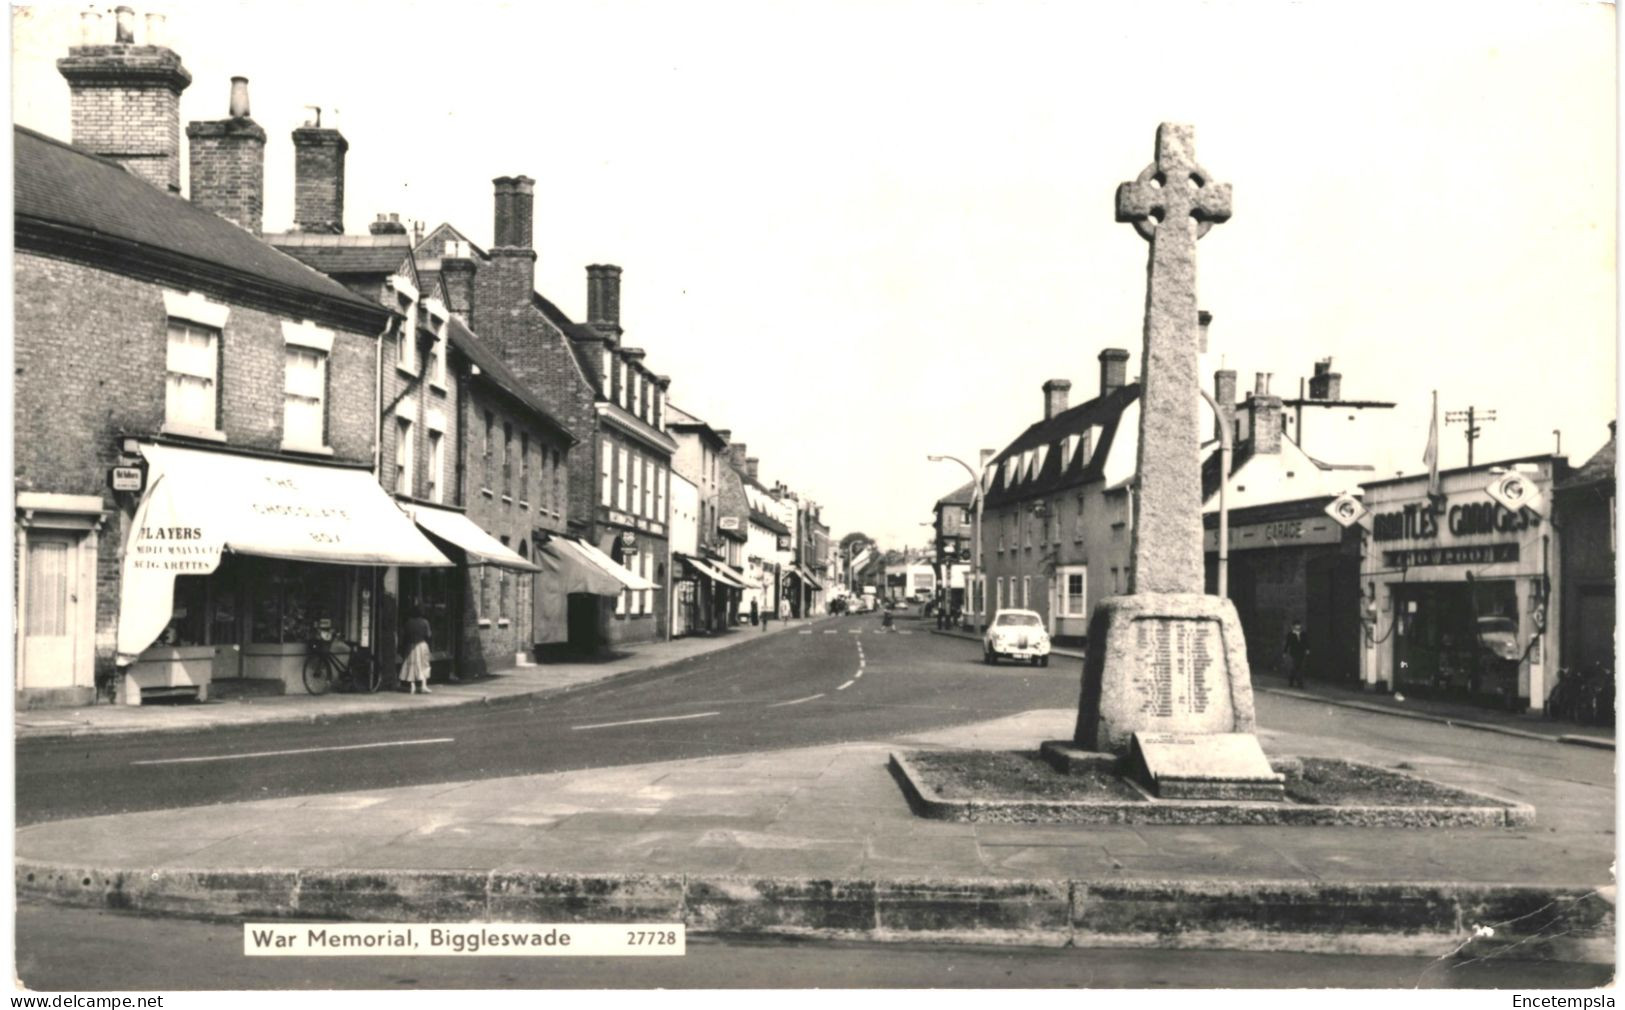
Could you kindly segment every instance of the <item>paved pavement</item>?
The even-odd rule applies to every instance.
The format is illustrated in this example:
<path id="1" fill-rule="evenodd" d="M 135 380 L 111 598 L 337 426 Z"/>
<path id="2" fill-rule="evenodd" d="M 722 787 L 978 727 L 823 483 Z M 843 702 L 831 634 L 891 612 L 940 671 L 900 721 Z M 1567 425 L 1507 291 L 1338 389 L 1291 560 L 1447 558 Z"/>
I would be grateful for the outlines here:
<path id="1" fill-rule="evenodd" d="M 804 630 L 821 621 L 815 618 L 770 623 L 765 630 L 747 625 L 715 636 L 685 637 L 669 641 L 617 645 L 613 658 L 592 662 L 552 663 L 503 670 L 473 681 L 432 685 L 429 696 L 390 691 L 373 694 L 285 695 L 222 700 L 200 703 L 184 700 L 135 706 L 104 704 L 80 707 L 26 710 L 15 712 L 15 736 L 29 738 L 183 731 L 290 722 L 319 722 L 381 715 L 387 713 L 474 704 L 559 692 L 629 673 L 664 666 L 738 645 L 754 637 Z"/>

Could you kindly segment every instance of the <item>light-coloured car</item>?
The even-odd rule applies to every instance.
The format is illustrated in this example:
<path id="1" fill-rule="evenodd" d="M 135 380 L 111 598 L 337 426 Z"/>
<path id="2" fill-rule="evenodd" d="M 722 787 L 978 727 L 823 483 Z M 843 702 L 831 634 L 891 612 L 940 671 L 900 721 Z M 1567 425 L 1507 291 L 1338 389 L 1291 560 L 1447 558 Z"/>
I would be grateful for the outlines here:
<path id="1" fill-rule="evenodd" d="M 984 663 L 995 665 L 999 658 L 1022 659 L 1041 666 L 1048 666 L 1050 643 L 1042 618 L 1035 612 L 1029 610 L 1009 609 L 997 611 L 984 634 Z"/>

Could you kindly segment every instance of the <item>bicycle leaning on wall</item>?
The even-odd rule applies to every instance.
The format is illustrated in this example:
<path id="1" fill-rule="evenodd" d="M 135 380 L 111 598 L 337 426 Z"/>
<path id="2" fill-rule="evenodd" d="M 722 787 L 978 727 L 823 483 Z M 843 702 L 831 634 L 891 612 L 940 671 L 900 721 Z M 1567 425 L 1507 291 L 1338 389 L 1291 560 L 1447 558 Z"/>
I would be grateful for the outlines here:
<path id="1" fill-rule="evenodd" d="M 382 685 L 382 670 L 374 661 L 369 650 L 353 641 L 336 639 L 328 621 L 319 621 L 307 649 L 302 674 L 303 683 L 311 695 L 322 695 L 331 691 L 376 693 Z"/>

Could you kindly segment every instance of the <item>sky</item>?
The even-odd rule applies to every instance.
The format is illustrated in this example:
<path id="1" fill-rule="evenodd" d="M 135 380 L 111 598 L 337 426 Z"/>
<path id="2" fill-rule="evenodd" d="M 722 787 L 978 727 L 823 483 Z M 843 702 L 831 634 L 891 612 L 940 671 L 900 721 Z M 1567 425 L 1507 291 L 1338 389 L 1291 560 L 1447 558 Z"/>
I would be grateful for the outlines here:
<path id="1" fill-rule="evenodd" d="M 1042 382 L 1070 378 L 1074 404 L 1097 391 L 1099 350 L 1123 346 L 1139 372 L 1147 247 L 1130 226 L 1114 222 L 1114 190 L 1150 162 L 1159 121 L 1195 124 L 1197 156 L 1212 178 L 1233 185 L 1233 215 L 1198 243 L 1200 304 L 1215 316 L 1201 371 L 1272 372 L 1272 391 L 1292 396 L 1317 359 L 1332 356 L 1347 398 L 1396 401 L 1392 417 L 1358 444 L 1310 447 L 1332 463 L 1370 462 L 1386 473 L 1420 471 L 1430 407 L 1495 409 L 1474 454 L 1479 462 L 1562 447 L 1579 464 L 1605 441 L 1617 408 L 1615 8 L 1601 3 L 1068 3 L 875 0 L 412 4 L 164 2 L 166 40 L 194 76 L 181 101 L 181 121 L 225 118 L 231 75 L 249 77 L 253 117 L 267 130 L 266 230 L 291 224 L 292 133 L 315 104 L 347 136 L 346 230 L 361 234 L 378 213 L 457 226 L 482 245 L 491 241 L 491 178 L 524 173 L 536 179 L 537 288 L 577 319 L 584 315 L 587 263 L 622 265 L 622 327 L 655 372 L 672 375 L 671 400 L 747 444 L 768 484 L 780 480 L 821 504 L 835 535 L 860 529 L 889 547 L 925 545 L 934 500 L 967 480 L 960 468 L 925 457 L 1003 447 L 1042 414 Z M 78 41 L 77 5 L 41 5 L 12 13 L 14 121 L 68 138 L 68 92 L 53 63 Z M 1441 423 L 1441 466 L 1466 464 L 1463 428 Z"/>

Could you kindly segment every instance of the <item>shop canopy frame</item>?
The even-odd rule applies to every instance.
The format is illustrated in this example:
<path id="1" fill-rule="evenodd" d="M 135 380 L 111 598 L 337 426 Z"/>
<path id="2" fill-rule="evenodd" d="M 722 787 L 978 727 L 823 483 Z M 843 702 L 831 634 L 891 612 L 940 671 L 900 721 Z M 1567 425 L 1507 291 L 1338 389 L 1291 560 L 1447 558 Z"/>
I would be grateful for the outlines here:
<path id="1" fill-rule="evenodd" d="M 563 580 L 563 592 L 580 592 L 606 596 L 617 596 L 623 590 L 639 591 L 657 589 L 655 583 L 636 574 L 618 564 L 591 544 L 563 536 L 554 536 L 547 541 L 538 552 L 538 559 L 546 558 L 550 563 L 549 567 Z"/>
<path id="2" fill-rule="evenodd" d="M 424 531 L 463 551 L 469 567 L 489 565 L 525 572 L 542 572 L 542 568 L 521 556 L 480 528 L 463 513 L 451 509 L 418 503 L 400 504 L 401 509 Z"/>
<path id="3" fill-rule="evenodd" d="M 744 590 L 749 588 L 744 582 L 722 567 L 700 558 L 689 555 L 678 553 L 677 557 L 701 574 L 718 583 L 732 589 Z"/>

